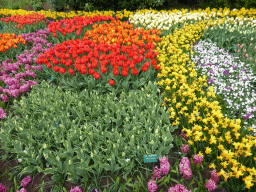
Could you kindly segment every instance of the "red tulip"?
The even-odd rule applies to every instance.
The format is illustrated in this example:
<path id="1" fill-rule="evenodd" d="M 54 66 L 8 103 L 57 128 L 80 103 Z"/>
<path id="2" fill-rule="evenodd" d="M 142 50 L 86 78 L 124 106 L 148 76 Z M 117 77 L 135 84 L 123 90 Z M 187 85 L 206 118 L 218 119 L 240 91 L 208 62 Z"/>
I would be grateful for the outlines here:
<path id="1" fill-rule="evenodd" d="M 110 78 L 109 83 L 111 86 L 115 85 L 115 81 L 111 79 Z"/>

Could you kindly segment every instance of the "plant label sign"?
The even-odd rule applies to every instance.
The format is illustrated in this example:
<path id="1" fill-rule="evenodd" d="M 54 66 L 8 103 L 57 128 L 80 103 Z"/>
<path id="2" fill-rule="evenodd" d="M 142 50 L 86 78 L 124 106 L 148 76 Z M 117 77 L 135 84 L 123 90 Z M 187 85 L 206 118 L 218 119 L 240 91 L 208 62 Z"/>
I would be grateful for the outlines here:
<path id="1" fill-rule="evenodd" d="M 150 154 L 148 155 L 144 155 L 144 163 L 157 162 L 157 155 L 155 154 Z"/>

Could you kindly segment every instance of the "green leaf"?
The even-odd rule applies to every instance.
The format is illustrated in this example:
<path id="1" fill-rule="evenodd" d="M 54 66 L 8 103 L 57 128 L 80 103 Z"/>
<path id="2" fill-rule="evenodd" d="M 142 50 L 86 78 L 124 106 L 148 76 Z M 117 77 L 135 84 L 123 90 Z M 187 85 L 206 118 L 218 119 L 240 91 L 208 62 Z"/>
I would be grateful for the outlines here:
<path id="1" fill-rule="evenodd" d="M 37 168 L 37 167 L 33 165 L 29 166 L 25 168 L 21 171 L 19 175 L 30 174 L 38 169 Z"/>

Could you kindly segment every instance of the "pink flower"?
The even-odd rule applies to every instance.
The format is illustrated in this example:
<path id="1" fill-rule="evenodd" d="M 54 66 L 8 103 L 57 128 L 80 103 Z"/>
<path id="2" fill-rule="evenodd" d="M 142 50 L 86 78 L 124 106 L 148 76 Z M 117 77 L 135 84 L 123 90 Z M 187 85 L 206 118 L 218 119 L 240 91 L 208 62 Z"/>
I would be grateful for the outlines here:
<path id="1" fill-rule="evenodd" d="M 220 176 L 218 175 L 216 170 L 214 169 L 211 173 L 211 177 L 210 178 L 217 184 L 218 184 L 220 180 Z"/>
<path id="2" fill-rule="evenodd" d="M 183 138 L 187 141 L 188 141 L 188 136 L 187 138 L 186 133 L 182 132 L 181 132 L 180 136 L 181 134 L 182 137 Z"/>
<path id="3" fill-rule="evenodd" d="M 154 171 L 154 173 L 152 177 L 152 180 L 155 180 L 155 178 L 158 178 L 158 180 L 161 179 L 161 170 L 157 168 L 159 167 L 155 166 Z"/>
<path id="4" fill-rule="evenodd" d="M 174 187 L 170 187 L 168 190 L 168 192 L 193 192 L 188 190 L 188 188 L 187 190 L 185 186 L 180 184 L 176 184 Z"/>
<path id="5" fill-rule="evenodd" d="M 249 60 L 252 60 L 252 57 L 250 57 Z"/>
<path id="6" fill-rule="evenodd" d="M 243 51 L 246 52 L 246 49 Z"/>
<path id="7" fill-rule="evenodd" d="M 250 43 L 250 47 L 252 44 L 253 43 Z"/>
<path id="8" fill-rule="evenodd" d="M 193 155 L 193 162 L 195 166 L 198 164 L 198 163 L 202 165 L 202 162 L 204 158 L 204 156 L 201 156 L 197 154 L 195 155 Z"/>
<path id="9" fill-rule="evenodd" d="M 153 192 L 157 191 L 157 187 L 158 187 L 155 181 L 149 181 L 148 184 L 148 191 Z"/>
<path id="10" fill-rule="evenodd" d="M 2 183 L 0 183 L 0 192 L 7 192 L 5 191 L 10 189 L 5 187 L 7 186 L 2 185 Z"/>
<path id="11" fill-rule="evenodd" d="M 182 178 L 187 179 L 192 177 L 192 171 L 190 167 L 191 167 L 190 161 L 189 161 L 188 157 L 183 157 L 181 160 L 181 161 L 179 165 L 179 173 L 184 175 L 182 177 Z"/>
<path id="12" fill-rule="evenodd" d="M 28 191 L 24 188 L 21 189 L 16 191 L 17 192 L 26 192 Z"/>
<path id="13" fill-rule="evenodd" d="M 82 192 L 82 190 L 77 186 L 73 188 L 71 188 L 70 192 Z"/>
<path id="14" fill-rule="evenodd" d="M 186 145 L 182 144 L 182 146 L 180 148 L 183 153 L 188 153 L 189 151 L 189 145 Z"/>
<path id="15" fill-rule="evenodd" d="M 21 186 L 26 187 L 32 180 L 30 176 L 28 176 L 21 181 Z"/>
<path id="16" fill-rule="evenodd" d="M 217 188 L 217 186 L 213 179 L 209 179 L 205 185 L 205 186 L 208 190 L 208 191 L 212 192 L 213 191 Z"/>
<path id="17" fill-rule="evenodd" d="M 240 48 L 237 52 L 239 53 L 240 52 Z"/>
<path id="18" fill-rule="evenodd" d="M 166 175 L 168 174 L 170 169 L 170 165 L 168 161 L 164 163 L 161 163 L 160 165 L 160 169 L 163 174 Z"/>
<path id="19" fill-rule="evenodd" d="M 236 45 L 239 47 L 240 45 L 241 44 Z"/>
<path id="20" fill-rule="evenodd" d="M 3 119 L 5 118 L 3 117 L 8 115 L 5 113 L 4 112 L 4 108 L 3 110 L 0 106 L 0 118 Z M 1 188 L 0 187 L 0 189 L 1 189 Z"/>
<path id="21" fill-rule="evenodd" d="M 245 57 L 248 57 L 248 54 L 245 54 Z"/>
<path id="22" fill-rule="evenodd" d="M 3 101 L 4 102 L 8 102 L 8 96 L 6 95 L 1 94 L 1 98 Z"/>

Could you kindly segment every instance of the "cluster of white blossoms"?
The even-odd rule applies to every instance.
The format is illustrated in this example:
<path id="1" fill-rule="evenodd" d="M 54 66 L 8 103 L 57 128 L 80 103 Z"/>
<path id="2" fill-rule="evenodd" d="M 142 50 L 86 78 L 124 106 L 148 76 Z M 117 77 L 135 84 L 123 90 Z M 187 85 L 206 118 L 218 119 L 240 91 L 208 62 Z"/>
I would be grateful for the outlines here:
<path id="1" fill-rule="evenodd" d="M 207 75 L 209 79 L 208 83 L 213 85 L 216 89 L 216 94 L 224 96 L 224 99 L 227 104 L 228 113 L 233 116 L 233 118 L 237 115 L 241 115 L 241 118 L 248 119 L 254 119 L 256 110 L 256 92 L 252 84 L 256 82 L 256 78 L 252 72 L 250 65 L 240 61 L 239 59 L 235 58 L 231 55 L 218 47 L 208 39 L 207 41 L 200 40 L 193 48 L 195 55 L 191 55 L 191 59 L 196 65 L 197 71 L 200 71 L 200 76 Z"/>
<path id="2" fill-rule="evenodd" d="M 207 12 L 203 12 L 199 13 L 200 12 L 194 13 L 189 13 L 184 11 L 174 12 L 162 12 L 149 11 L 145 12 L 139 12 L 129 17 L 129 20 L 132 24 L 139 25 L 147 29 L 152 29 L 150 28 L 164 30 L 169 30 L 170 27 L 179 23 L 183 23 L 191 21 L 199 21 L 203 20 L 210 19 Z"/>

